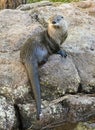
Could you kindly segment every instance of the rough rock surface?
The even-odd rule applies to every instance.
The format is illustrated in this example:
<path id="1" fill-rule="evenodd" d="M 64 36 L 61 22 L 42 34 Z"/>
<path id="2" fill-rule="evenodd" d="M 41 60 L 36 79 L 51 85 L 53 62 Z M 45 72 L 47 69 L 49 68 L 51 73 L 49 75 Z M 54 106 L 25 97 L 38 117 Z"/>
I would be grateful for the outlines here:
<path id="1" fill-rule="evenodd" d="M 73 95 L 75 96 L 70 95 L 67 100 L 67 105 L 69 109 L 68 110 L 69 112 L 67 114 L 67 119 L 70 119 L 68 120 L 74 122 L 79 121 L 86 121 L 90 118 L 88 117 L 95 117 L 95 97 L 88 95 L 90 96 L 84 95 L 83 95 L 79 94 L 81 95 Z"/>
<path id="2" fill-rule="evenodd" d="M 80 12 L 80 8 L 79 8 L 75 11 L 75 13 L 73 9 L 70 13 L 68 9 L 67 12 L 69 12 L 69 18 L 68 20 L 71 21 L 69 25 L 69 34 L 64 46 L 64 47 L 69 53 L 71 55 L 78 72 L 81 79 L 81 91 L 84 91 L 88 93 L 92 93 L 95 92 L 95 59 L 95 27 L 94 29 L 95 23 L 95 17 L 90 16 L 89 13 L 84 12 L 86 11 Z M 70 17 L 71 14 L 72 17 Z M 87 7 L 86 10 L 87 12 Z"/>
<path id="3" fill-rule="evenodd" d="M 73 65 L 72 59 L 68 56 L 66 59 L 61 57 L 60 55 L 53 55 L 51 56 L 50 56 L 47 63 L 43 65 L 39 71 L 40 73 L 40 78 L 42 91 L 42 95 L 44 99 L 49 100 L 56 99 L 56 98 L 61 96 L 65 94 L 66 93 L 77 93 L 79 84 L 80 82 L 80 78 L 74 64 Z"/>
<path id="4" fill-rule="evenodd" d="M 87 117 L 94 116 L 95 103 L 94 101 L 95 96 L 73 95 L 68 95 L 65 100 L 64 95 L 68 93 L 73 94 L 80 92 L 95 93 L 95 16 L 95 10 L 94 12 L 95 5 L 95 1 L 87 1 L 83 2 L 66 4 L 55 4 L 47 2 L 43 4 L 44 3 L 39 3 L 30 5 L 26 5 L 20 8 L 20 7 L 16 10 L 4 10 L 0 11 L 0 95 L 3 95 L 3 98 L 0 98 L 4 104 L 1 103 L 0 108 L 3 112 L 0 116 L 0 129 L 5 130 L 7 125 L 6 119 L 9 123 L 10 127 L 7 127 L 11 130 L 18 126 L 16 120 L 15 122 L 16 117 L 10 113 L 15 113 L 14 103 L 18 105 L 17 109 L 20 113 L 22 126 L 26 129 L 31 126 L 35 127 L 38 124 L 39 127 L 44 127 L 48 124 L 57 122 L 60 120 L 62 123 L 65 120 L 69 121 L 73 121 L 86 120 L 81 116 L 84 112 L 84 117 L 88 119 Z M 63 14 L 68 23 L 68 30 L 69 32 L 68 37 L 62 47 L 67 51 L 68 55 L 69 56 L 65 59 L 57 55 L 53 55 L 49 57 L 48 62 L 39 68 L 41 88 L 42 94 L 42 109 L 43 117 L 44 121 L 40 122 L 36 122 L 36 112 L 35 103 L 32 95 L 30 86 L 25 68 L 22 64 L 20 60 L 20 48 L 24 43 L 27 38 L 42 31 L 43 29 L 42 24 L 45 28 L 47 25 L 46 21 L 52 14 Z M 5 108 L 10 106 L 10 101 L 12 106 L 9 113 L 10 117 L 6 118 L 5 115 L 7 113 Z M 14 120 L 10 123 L 11 118 Z M 87 110 L 89 107 L 89 111 Z"/>
<path id="5" fill-rule="evenodd" d="M 0 97 L 0 130 L 11 130 L 12 129 L 17 130 L 17 119 L 15 114 L 15 110 L 14 107 L 11 102 L 8 101 L 5 97 L 1 96 Z"/>

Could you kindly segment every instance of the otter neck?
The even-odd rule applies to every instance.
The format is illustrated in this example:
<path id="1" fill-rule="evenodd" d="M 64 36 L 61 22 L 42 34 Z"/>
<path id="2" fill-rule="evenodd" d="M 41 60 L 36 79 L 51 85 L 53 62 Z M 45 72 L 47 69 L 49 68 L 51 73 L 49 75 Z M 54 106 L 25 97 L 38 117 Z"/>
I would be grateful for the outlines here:
<path id="1" fill-rule="evenodd" d="M 48 34 L 59 46 L 63 41 L 64 33 L 65 33 L 63 28 L 55 27 L 51 26 L 53 25 L 48 25 L 48 29 L 47 32 L 48 30 Z"/>
<path id="2" fill-rule="evenodd" d="M 59 43 L 58 45 L 54 39 L 51 38 L 53 37 L 50 37 L 47 30 L 45 32 L 45 40 L 43 41 L 47 41 L 45 43 L 45 45 L 47 49 L 49 54 L 55 53 L 60 50 L 60 48 Z"/>

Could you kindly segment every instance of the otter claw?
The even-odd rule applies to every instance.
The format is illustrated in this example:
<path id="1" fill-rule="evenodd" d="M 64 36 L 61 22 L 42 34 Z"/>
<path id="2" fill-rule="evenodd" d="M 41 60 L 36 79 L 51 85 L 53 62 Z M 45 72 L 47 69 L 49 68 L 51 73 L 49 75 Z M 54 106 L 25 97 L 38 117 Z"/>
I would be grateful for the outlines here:
<path id="1" fill-rule="evenodd" d="M 60 50 L 56 53 L 58 54 L 65 58 L 67 57 L 67 55 L 66 51 L 62 50 Z"/>

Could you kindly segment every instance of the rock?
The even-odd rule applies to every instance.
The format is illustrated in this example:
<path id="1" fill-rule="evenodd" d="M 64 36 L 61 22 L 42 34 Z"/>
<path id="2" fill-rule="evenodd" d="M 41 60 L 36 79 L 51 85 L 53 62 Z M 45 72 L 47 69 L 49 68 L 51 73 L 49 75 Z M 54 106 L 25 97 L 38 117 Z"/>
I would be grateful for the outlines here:
<path id="1" fill-rule="evenodd" d="M 64 47 L 72 57 L 74 63 L 81 79 L 81 91 L 84 91 L 88 93 L 94 93 L 95 91 L 95 76 L 94 78 L 95 72 L 94 73 L 95 67 L 95 33 L 95 29 L 92 27 L 95 26 L 95 18 L 81 11 L 81 12 L 78 10 L 76 10 L 75 13 L 73 11 L 69 12 L 69 18 L 71 14 L 72 16 L 69 20 L 71 21 L 69 25 L 69 34 L 67 39 L 64 45 Z"/>
<path id="2" fill-rule="evenodd" d="M 56 98 L 61 96 L 65 94 L 66 93 L 77 93 L 80 81 L 80 78 L 74 64 L 73 64 L 72 60 L 68 55 L 67 58 L 63 58 L 59 55 L 52 55 L 54 56 L 50 56 L 47 63 L 42 66 L 39 71 L 40 75 L 41 87 L 42 91 L 42 95 L 43 99 L 49 100 L 56 99 Z"/>
<path id="3" fill-rule="evenodd" d="M 91 96 L 87 95 L 89 96 L 85 95 L 72 95 L 74 96 L 70 95 L 67 100 L 67 105 L 68 109 L 67 120 L 70 121 L 74 122 L 81 121 L 86 121 L 90 119 L 91 117 L 95 117 L 95 97 Z"/>
<path id="4" fill-rule="evenodd" d="M 79 2 L 76 4 L 74 5 L 80 8 L 85 8 L 85 11 L 89 13 L 90 15 L 95 16 L 95 1 L 93 0 L 94 1 L 88 0 L 87 1 L 83 1 Z"/>
<path id="5" fill-rule="evenodd" d="M 77 7 L 82 8 L 90 8 L 91 7 L 93 2 L 89 1 L 82 1 L 77 3 Z"/>
<path id="6" fill-rule="evenodd" d="M 25 129 L 30 128 L 33 124 L 35 120 L 36 122 L 36 109 L 35 105 L 32 104 L 34 103 L 26 103 L 24 104 L 18 104 L 19 109 L 22 123 L 23 127 L 23 129 Z"/>
<path id="7" fill-rule="evenodd" d="M 92 52 L 94 51 L 89 50 L 88 52 L 84 52 L 79 54 L 77 54 L 73 57 L 76 67 L 78 70 L 79 74 L 81 78 L 81 89 L 80 87 L 81 91 L 88 93 L 94 93 L 95 91 L 95 70 L 94 72 L 95 68 L 95 53 Z"/>
<path id="8" fill-rule="evenodd" d="M 5 129 L 10 130 L 17 130 L 17 126 L 18 128 L 17 123 L 17 118 L 16 118 L 14 106 L 7 100 L 6 99 L 5 97 L 1 96 L 0 97 L 0 130 L 7 130 Z"/>
<path id="9" fill-rule="evenodd" d="M 32 128 L 28 130 L 35 129 L 39 128 L 44 129 L 46 128 L 49 129 L 55 126 L 56 125 L 55 121 L 56 123 L 57 121 L 57 125 L 61 123 L 62 125 L 62 122 L 65 126 L 64 122 L 67 122 L 69 126 L 70 125 L 69 123 L 76 123 L 80 121 L 86 121 L 90 119 L 91 118 L 95 117 L 95 96 L 93 95 L 94 96 L 88 95 L 79 94 L 75 95 L 67 95 L 57 99 L 58 100 L 52 100 L 51 103 L 47 102 L 43 102 L 44 109 L 42 109 L 42 113 L 43 113 L 41 121 L 34 121 L 35 117 L 36 116 L 32 113 L 35 113 L 35 107 L 31 104 L 19 104 L 20 110 L 22 117 L 23 125 L 24 129 L 27 128 Z M 47 106 L 44 105 L 45 104 L 47 104 Z M 43 119 L 44 117 L 44 121 Z"/>
<path id="10" fill-rule="evenodd" d="M 0 52 L 7 52 L 16 51 L 20 49 L 26 39 L 29 35 L 33 35 L 41 31 L 42 29 L 41 25 L 37 24 L 33 24 L 32 22 L 33 22 L 29 14 L 29 13 L 18 10 L 13 10 L 15 11 L 8 9 L 10 10 L 4 10 L 0 12 L 0 19 L 1 17 L 0 21 L 1 25 L 0 26 L 1 31 L 0 38 L 1 43 L 0 46 L 1 44 Z M 19 58 L 18 56 L 17 58 Z"/>
<path id="11" fill-rule="evenodd" d="M 37 2 L 30 4 L 28 4 L 24 5 L 26 4 L 18 6 L 17 9 L 24 10 L 24 11 L 27 10 L 34 9 L 35 8 L 47 6 L 51 6 L 52 4 L 52 2 L 46 1 L 40 1 L 42 2 Z"/>

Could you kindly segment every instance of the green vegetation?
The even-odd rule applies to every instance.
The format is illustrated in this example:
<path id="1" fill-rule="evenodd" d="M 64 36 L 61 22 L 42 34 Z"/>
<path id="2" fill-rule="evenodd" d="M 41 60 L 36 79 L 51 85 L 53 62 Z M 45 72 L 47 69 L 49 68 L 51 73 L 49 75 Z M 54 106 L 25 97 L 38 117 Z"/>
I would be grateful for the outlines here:
<path id="1" fill-rule="evenodd" d="M 80 0 L 50 0 L 53 2 L 63 2 L 67 3 L 74 2 L 78 2 Z"/>
<path id="2" fill-rule="evenodd" d="M 56 2 L 63 2 L 67 3 L 72 2 L 78 2 L 80 0 L 51 0 L 49 1 Z M 42 0 L 28 0 L 28 3 L 38 2 Z"/>

